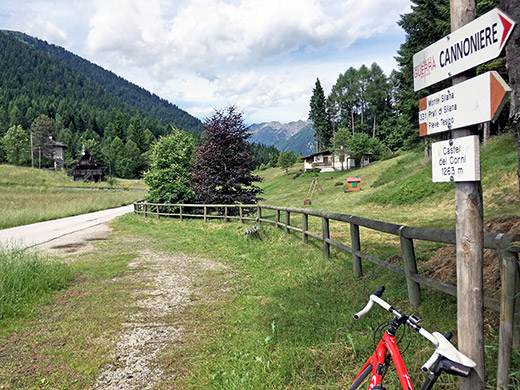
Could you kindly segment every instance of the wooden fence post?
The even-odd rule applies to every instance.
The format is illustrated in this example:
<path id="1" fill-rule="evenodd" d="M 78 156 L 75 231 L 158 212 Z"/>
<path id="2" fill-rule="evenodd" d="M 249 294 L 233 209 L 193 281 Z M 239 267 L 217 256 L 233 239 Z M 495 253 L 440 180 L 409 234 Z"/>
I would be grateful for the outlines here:
<path id="1" fill-rule="evenodd" d="M 323 258 L 325 259 L 329 259 L 330 255 L 330 245 L 327 241 L 330 237 L 330 228 L 329 219 L 324 217 L 322 219 L 322 227 L 323 247 Z"/>
<path id="2" fill-rule="evenodd" d="M 513 347 L 516 349 L 520 349 L 520 297 L 517 299 L 515 299 L 515 315 L 514 320 L 513 341 Z M 520 274 L 518 266 L 515 279 L 515 285 L 517 290 L 520 290 Z"/>
<path id="3" fill-rule="evenodd" d="M 361 259 L 356 253 L 356 251 L 360 251 L 360 242 L 359 225 L 353 224 L 355 223 L 350 223 L 351 238 L 352 256 L 354 276 L 359 277 L 363 276 Z"/>
<path id="4" fill-rule="evenodd" d="M 484 331 L 483 306 L 484 297 L 483 292 L 483 197 L 481 180 L 477 181 L 455 181 L 455 215 L 457 266 L 457 316 L 458 346 L 459 350 L 473 360 L 477 364 L 468 378 L 461 377 L 459 384 L 461 390 L 485 390 Z M 450 0 L 450 9 L 451 31 L 455 31 L 474 20 L 476 16 L 476 0 Z M 476 129 L 469 127 L 464 127 L 451 130 L 451 138 L 456 139 L 474 134 Z M 476 74 L 474 68 L 451 77 L 453 86 L 467 80 Z"/>
<path id="5" fill-rule="evenodd" d="M 304 213 L 302 213 L 302 240 L 303 244 L 307 244 L 308 242 L 308 233 L 307 235 L 308 227 L 308 214 Z"/>
<path id="6" fill-rule="evenodd" d="M 276 228 L 279 228 L 280 222 L 280 211 L 278 208 L 276 211 Z"/>
<path id="7" fill-rule="evenodd" d="M 262 214 L 261 207 L 258 206 L 257 209 L 257 217 L 259 221 L 258 223 L 260 223 L 261 217 L 262 219 Z"/>
<path id="8" fill-rule="evenodd" d="M 243 208 L 241 204 L 239 207 L 239 213 L 240 223 L 243 224 Z"/>
<path id="9" fill-rule="evenodd" d="M 499 348 L 497 378 L 497 390 L 504 390 L 508 388 L 510 381 L 509 373 L 511 360 L 511 354 L 513 338 L 515 309 L 516 279 L 518 271 L 518 267 L 517 263 L 518 259 L 516 254 L 502 249 L 497 252 L 499 252 L 501 263 L 501 280 L 502 284 L 501 297 L 500 328 L 499 326 Z"/>
<path id="10" fill-rule="evenodd" d="M 224 208 L 224 221 L 225 223 L 229 222 L 228 215 L 228 208 L 226 205 Z"/>
<path id="11" fill-rule="evenodd" d="M 204 222 L 207 222 L 207 206 L 204 206 Z"/>
<path id="12" fill-rule="evenodd" d="M 146 219 L 147 216 L 147 208 L 148 204 L 146 202 L 144 205 L 144 215 Z"/>
<path id="13" fill-rule="evenodd" d="M 180 206 L 180 222 L 184 221 L 183 220 L 183 208 L 184 207 Z"/>
<path id="14" fill-rule="evenodd" d="M 411 276 L 417 274 L 417 267 L 415 253 L 414 249 L 413 240 L 403 236 L 402 233 L 406 226 L 401 226 L 399 232 L 401 247 L 403 258 L 408 290 L 409 300 L 412 306 L 418 306 L 421 302 L 420 285 L 416 282 L 411 279 Z"/>
<path id="15" fill-rule="evenodd" d="M 288 235 L 290 234 L 290 230 L 289 230 L 288 226 L 290 226 L 290 212 L 286 210 L 285 213 L 285 234 Z"/>
<path id="16" fill-rule="evenodd" d="M 157 218 L 159 221 L 160 217 L 159 210 L 160 207 L 157 203 L 156 206 Z"/>

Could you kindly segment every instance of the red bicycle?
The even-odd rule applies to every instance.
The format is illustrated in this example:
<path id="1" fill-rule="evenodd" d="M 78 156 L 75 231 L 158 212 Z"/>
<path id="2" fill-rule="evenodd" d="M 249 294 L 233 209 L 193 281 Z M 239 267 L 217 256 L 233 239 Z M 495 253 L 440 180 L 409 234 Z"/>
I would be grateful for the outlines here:
<path id="1" fill-rule="evenodd" d="M 414 390 L 406 367 L 403 361 L 396 337 L 397 330 L 403 325 L 407 325 L 434 344 L 436 348 L 429 360 L 422 366 L 422 370 L 426 372 L 433 366 L 431 371 L 421 389 L 422 390 L 431 390 L 439 377 L 444 372 L 450 375 L 468 377 L 472 368 L 477 364 L 456 349 L 449 341 L 451 333 L 444 336 L 437 332 L 431 333 L 418 325 L 419 319 L 414 316 L 409 316 L 398 311 L 380 297 L 386 289 L 382 285 L 376 292 L 371 295 L 368 303 L 363 310 L 354 315 L 354 319 L 358 319 L 369 312 L 375 302 L 376 303 L 393 314 L 394 318 L 391 322 L 382 324 L 375 332 L 376 334 L 383 330 L 384 326 L 388 325 L 377 345 L 374 352 L 364 365 L 349 389 L 356 390 L 370 374 L 370 381 L 367 390 L 386 390 L 381 384 L 391 361 L 393 361 L 403 390 Z"/>

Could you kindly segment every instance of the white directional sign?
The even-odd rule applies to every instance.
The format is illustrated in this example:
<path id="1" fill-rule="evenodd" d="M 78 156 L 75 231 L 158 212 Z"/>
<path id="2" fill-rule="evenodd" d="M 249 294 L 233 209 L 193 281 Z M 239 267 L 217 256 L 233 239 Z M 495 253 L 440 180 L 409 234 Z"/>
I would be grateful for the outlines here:
<path id="1" fill-rule="evenodd" d="M 419 101 L 419 121 L 420 135 L 424 136 L 481 123 L 496 120 L 511 91 L 509 87 L 497 72 L 493 71 L 483 74 L 424 98 Z"/>
<path id="2" fill-rule="evenodd" d="M 414 78 L 414 90 L 417 91 L 495 58 L 500 54 L 515 25 L 514 21 L 499 9 L 495 9 L 469 23 L 419 52 L 413 56 Z"/>
<path id="3" fill-rule="evenodd" d="M 437 142 L 432 144 L 432 178 L 433 182 L 443 182 L 480 181 L 480 157 L 479 140 L 478 136 L 474 135 L 445 141 Z"/>

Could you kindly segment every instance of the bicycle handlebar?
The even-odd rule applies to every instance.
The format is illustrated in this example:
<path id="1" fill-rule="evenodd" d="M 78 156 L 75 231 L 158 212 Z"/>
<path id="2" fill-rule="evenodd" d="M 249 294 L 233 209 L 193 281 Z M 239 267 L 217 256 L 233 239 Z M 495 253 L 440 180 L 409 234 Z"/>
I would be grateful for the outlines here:
<path id="1" fill-rule="evenodd" d="M 374 293 L 370 295 L 369 301 L 363 309 L 353 316 L 356 320 L 368 313 L 372 307 L 374 303 L 376 303 L 399 318 L 406 317 L 406 324 L 408 325 L 437 347 L 432 355 L 422 367 L 422 371 L 428 371 L 433 364 L 438 360 L 441 355 L 452 361 L 463 365 L 469 368 L 475 367 L 476 363 L 456 349 L 449 341 L 450 336 L 446 337 L 437 332 L 431 333 L 416 324 L 420 321 L 418 319 L 412 316 L 407 316 L 401 313 L 381 298 L 381 297 L 386 287 L 381 286 Z"/>
<path id="2" fill-rule="evenodd" d="M 385 290 L 385 286 L 381 286 L 372 294 L 371 295 L 369 301 L 365 307 L 359 312 L 354 315 L 354 317 L 356 320 L 360 318 L 369 312 L 372 307 L 374 303 L 376 298 L 380 298 Z M 380 299 L 381 300 L 377 303 L 379 304 L 387 310 L 389 309 L 390 305 L 387 304 L 384 300 Z"/>

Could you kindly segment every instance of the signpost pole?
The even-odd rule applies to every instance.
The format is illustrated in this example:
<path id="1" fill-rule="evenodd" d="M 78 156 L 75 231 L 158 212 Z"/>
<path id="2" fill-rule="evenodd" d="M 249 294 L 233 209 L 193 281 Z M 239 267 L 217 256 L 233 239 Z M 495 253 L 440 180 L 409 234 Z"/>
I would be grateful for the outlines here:
<path id="1" fill-rule="evenodd" d="M 477 363 L 469 378 L 461 378 L 460 383 L 461 390 L 484 390 L 485 382 L 483 323 L 483 211 L 482 188 L 480 181 L 467 182 L 455 182 L 456 245 L 457 249 L 457 304 L 458 348 Z M 476 5 L 475 0 L 450 0 L 451 28 L 452 32 L 475 19 L 476 13 Z M 472 128 L 463 128 L 452 131 L 452 138 L 459 138 L 473 134 Z M 471 75 L 464 73 L 451 79 L 454 85 L 467 80 Z"/>

